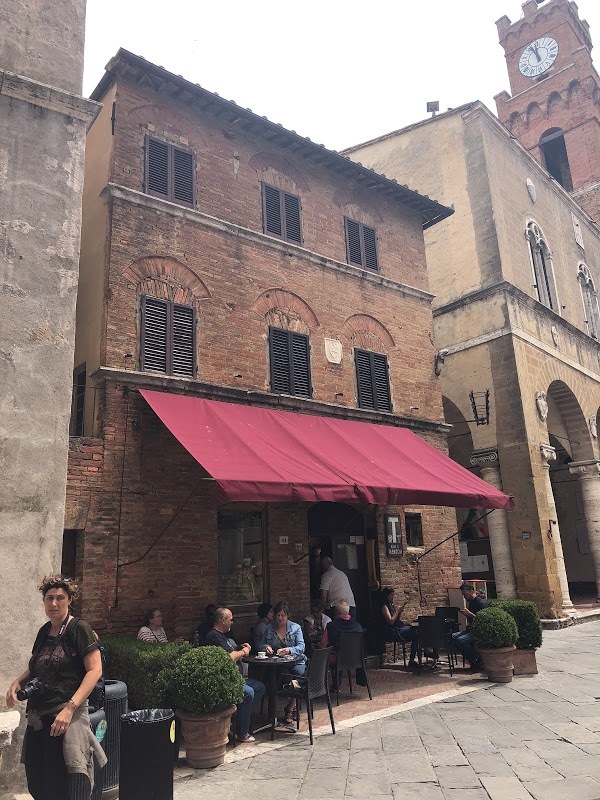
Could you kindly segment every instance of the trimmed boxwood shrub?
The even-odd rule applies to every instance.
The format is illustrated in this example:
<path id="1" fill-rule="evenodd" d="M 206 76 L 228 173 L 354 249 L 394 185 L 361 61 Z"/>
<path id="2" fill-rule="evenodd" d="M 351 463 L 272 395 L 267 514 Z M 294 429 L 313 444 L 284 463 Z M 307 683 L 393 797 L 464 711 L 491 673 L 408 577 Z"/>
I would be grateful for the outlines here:
<path id="1" fill-rule="evenodd" d="M 223 711 L 233 704 L 238 705 L 242 702 L 244 681 L 237 666 L 228 653 L 223 648 L 212 646 L 204 646 L 187 651 L 171 665 L 163 669 L 158 676 L 157 683 L 162 693 L 162 705 L 180 709 L 189 713 L 196 714 Z"/>
<path id="2" fill-rule="evenodd" d="M 161 670 L 174 664 L 191 646 L 187 643 L 160 643 L 142 642 L 130 636 L 118 635 L 107 635 L 102 637 L 102 643 L 105 649 L 106 661 L 106 678 L 120 680 L 126 683 L 128 688 L 128 704 L 131 709 L 162 708 L 161 693 L 157 686 L 157 677 Z"/>
<path id="3" fill-rule="evenodd" d="M 477 648 L 490 649 L 508 647 L 516 643 L 518 636 L 517 626 L 513 618 L 505 611 L 496 607 L 487 607 L 477 613 L 472 625 L 472 630 Z"/>
<path id="4" fill-rule="evenodd" d="M 518 638 L 516 644 L 517 649 L 534 649 L 539 648 L 542 644 L 543 632 L 538 610 L 536 604 L 531 601 L 517 600 L 493 600 L 489 602 L 491 606 L 500 608 L 508 613 L 516 621 L 518 632 Z"/>

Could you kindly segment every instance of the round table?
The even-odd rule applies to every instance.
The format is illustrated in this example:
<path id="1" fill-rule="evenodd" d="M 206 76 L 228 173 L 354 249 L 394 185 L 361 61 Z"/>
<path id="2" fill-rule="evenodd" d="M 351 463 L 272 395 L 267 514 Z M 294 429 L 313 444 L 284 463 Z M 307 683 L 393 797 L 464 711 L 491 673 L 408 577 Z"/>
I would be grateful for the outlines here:
<path id="1" fill-rule="evenodd" d="M 266 675 L 267 696 L 268 704 L 268 724 L 254 729 L 255 734 L 264 730 L 271 729 L 271 739 L 274 739 L 275 728 L 277 724 L 276 707 L 278 680 L 279 673 L 285 669 L 289 670 L 299 663 L 303 660 L 303 656 L 280 657 L 276 656 L 272 656 L 265 658 L 259 658 L 254 655 L 243 657 L 243 662 L 250 664 L 255 664 L 267 670 Z M 287 730 L 295 732 L 295 728 L 289 726 L 285 726 Z"/>

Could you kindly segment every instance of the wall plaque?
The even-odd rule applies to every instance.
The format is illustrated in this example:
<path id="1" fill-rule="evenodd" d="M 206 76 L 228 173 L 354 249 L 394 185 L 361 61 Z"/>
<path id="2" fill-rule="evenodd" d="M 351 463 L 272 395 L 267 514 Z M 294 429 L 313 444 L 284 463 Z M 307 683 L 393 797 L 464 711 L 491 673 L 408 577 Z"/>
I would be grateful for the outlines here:
<path id="1" fill-rule="evenodd" d="M 403 551 L 401 527 L 400 517 L 396 515 L 385 515 L 385 522 L 386 552 L 388 557 L 399 557 L 403 555 Z"/>

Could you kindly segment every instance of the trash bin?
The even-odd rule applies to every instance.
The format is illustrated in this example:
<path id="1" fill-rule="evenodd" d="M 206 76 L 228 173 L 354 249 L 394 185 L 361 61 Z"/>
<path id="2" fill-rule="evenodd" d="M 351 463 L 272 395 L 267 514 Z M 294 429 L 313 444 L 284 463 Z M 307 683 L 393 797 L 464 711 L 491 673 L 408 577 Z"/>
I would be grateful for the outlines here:
<path id="1" fill-rule="evenodd" d="M 92 732 L 101 745 L 104 750 L 105 748 L 104 743 L 107 729 L 106 714 L 102 709 L 89 714 L 90 726 Z M 96 767 L 94 777 L 94 787 L 91 796 L 91 800 L 101 800 L 103 784 L 102 780 L 104 769 L 108 768 L 108 764 L 100 770 Z"/>
<path id="2" fill-rule="evenodd" d="M 106 735 L 103 744 L 108 759 L 108 763 L 102 771 L 102 793 L 103 800 L 109 800 L 118 796 L 120 744 L 121 717 L 127 710 L 128 706 L 127 687 L 123 681 L 107 680 L 105 687 L 104 711 L 106 715 L 107 727 Z"/>
<path id="3" fill-rule="evenodd" d="M 144 709 L 123 714 L 121 718 L 119 792 L 119 800 L 173 800 L 173 748 L 175 736 L 175 722 L 173 709 Z"/>

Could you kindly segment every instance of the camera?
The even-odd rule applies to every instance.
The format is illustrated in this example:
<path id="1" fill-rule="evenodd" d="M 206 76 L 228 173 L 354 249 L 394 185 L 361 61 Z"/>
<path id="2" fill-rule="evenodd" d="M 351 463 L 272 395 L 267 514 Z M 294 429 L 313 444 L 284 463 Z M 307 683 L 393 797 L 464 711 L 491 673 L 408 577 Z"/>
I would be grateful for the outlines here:
<path id="1" fill-rule="evenodd" d="M 16 693 L 17 699 L 21 701 L 26 700 L 36 695 L 44 692 L 48 685 L 42 680 L 36 677 L 34 677 L 23 685 Z"/>

